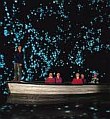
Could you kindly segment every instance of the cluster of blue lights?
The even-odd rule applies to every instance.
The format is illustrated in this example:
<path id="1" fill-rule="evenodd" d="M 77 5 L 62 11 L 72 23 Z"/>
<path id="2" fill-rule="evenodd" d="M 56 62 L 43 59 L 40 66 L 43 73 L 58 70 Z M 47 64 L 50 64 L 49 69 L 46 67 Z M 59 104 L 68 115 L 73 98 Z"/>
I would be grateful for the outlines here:
<path id="1" fill-rule="evenodd" d="M 85 52 L 92 54 L 100 52 L 104 50 L 110 52 L 110 46 L 109 42 L 105 43 L 102 42 L 103 38 L 103 26 L 106 21 L 107 25 L 108 32 L 110 29 L 110 16 L 107 11 L 110 7 L 110 2 L 102 0 L 86 0 L 86 4 L 82 1 L 77 2 L 75 3 L 71 0 L 65 1 L 67 0 L 53 0 L 49 1 L 31 0 L 33 1 L 27 0 L 15 0 L 11 2 L 4 0 L 4 8 L 5 12 L 4 17 L 4 21 L 0 23 L 1 25 L 4 24 L 4 33 L 5 39 L 8 39 L 4 43 L 5 46 L 11 46 L 13 43 L 13 53 L 18 46 L 20 43 L 23 47 L 24 59 L 23 80 L 31 81 L 38 77 L 44 79 L 52 69 L 56 67 L 56 71 L 63 67 L 69 67 L 70 73 L 71 71 L 70 77 L 74 76 L 74 73 L 80 71 L 80 69 L 83 69 L 83 72 L 88 73 L 88 74 L 95 70 L 99 70 L 94 68 L 89 67 L 85 67 L 85 63 L 87 59 L 87 55 Z M 6 74 L 8 80 L 11 80 L 13 75 L 13 66 L 8 67 L 5 63 L 4 70 L 4 74 Z M 63 69 L 60 70 L 63 75 L 63 72 L 68 74 L 66 70 L 62 72 Z M 100 75 L 104 76 L 105 72 Z M 89 13 L 86 13 L 86 9 Z M 87 18 L 85 17 L 87 14 Z M 100 73 L 100 69 L 98 72 Z M 13 58 L 12 60 L 13 63 Z M 64 75 L 67 76 L 69 75 Z"/>
<path id="2" fill-rule="evenodd" d="M 3 78 L 3 72 L 5 64 L 4 59 L 4 55 L 2 54 L 0 54 L 0 94 L 4 94 L 5 95 L 9 94 L 9 91 L 6 85 L 7 85 L 6 81 L 3 80 L 4 76 Z"/>
<path id="3" fill-rule="evenodd" d="M 4 55 L 2 54 L 0 54 L 0 68 L 3 68 L 5 64 L 4 59 Z"/>

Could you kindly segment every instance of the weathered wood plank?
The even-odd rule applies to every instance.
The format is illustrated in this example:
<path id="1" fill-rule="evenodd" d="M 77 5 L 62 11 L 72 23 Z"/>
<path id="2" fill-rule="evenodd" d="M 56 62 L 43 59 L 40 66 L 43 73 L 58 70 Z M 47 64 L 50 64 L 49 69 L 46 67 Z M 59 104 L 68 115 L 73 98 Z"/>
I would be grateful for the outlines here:
<path id="1" fill-rule="evenodd" d="M 67 102 L 68 100 L 71 101 L 73 100 L 73 96 L 72 98 L 69 97 L 79 94 L 77 95 L 81 94 L 79 95 L 89 94 L 106 93 L 110 93 L 110 86 L 108 85 L 41 85 L 31 84 L 15 83 L 8 83 L 8 84 L 10 91 L 11 94 L 10 95 L 8 98 L 7 102 L 10 103 L 21 103 L 19 104 L 25 103 L 29 104 L 44 103 L 54 103 L 63 102 Z"/>
<path id="2" fill-rule="evenodd" d="M 95 93 L 106 92 L 106 91 L 110 92 L 110 86 L 108 85 L 42 85 L 28 84 L 12 83 L 8 83 L 9 88 L 11 93 L 15 93 L 26 94 L 82 94 L 91 93 Z"/>

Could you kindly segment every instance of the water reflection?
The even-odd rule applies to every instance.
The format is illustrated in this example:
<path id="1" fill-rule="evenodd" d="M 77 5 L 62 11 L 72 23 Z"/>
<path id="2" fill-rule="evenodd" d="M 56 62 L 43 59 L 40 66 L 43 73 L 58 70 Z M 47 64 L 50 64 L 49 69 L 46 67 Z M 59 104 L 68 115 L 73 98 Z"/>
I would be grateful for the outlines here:
<path id="1" fill-rule="evenodd" d="M 88 100 L 81 102 L 83 101 L 74 102 L 76 101 L 71 102 L 71 103 L 57 104 L 35 104 L 31 105 L 27 104 L 5 104 L 0 106 L 0 119 L 34 119 L 68 119 L 102 119 L 108 119 L 110 116 L 110 106 L 109 97 L 108 100 L 104 100 L 102 99 L 100 100 L 98 99 L 94 101 L 95 100 L 87 101 Z"/>

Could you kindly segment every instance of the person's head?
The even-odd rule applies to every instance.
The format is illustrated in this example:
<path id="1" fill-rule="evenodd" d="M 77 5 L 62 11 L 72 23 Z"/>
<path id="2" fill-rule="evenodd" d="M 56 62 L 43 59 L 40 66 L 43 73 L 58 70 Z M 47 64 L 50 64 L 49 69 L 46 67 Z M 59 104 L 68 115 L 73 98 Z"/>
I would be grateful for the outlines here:
<path id="1" fill-rule="evenodd" d="M 85 75 L 84 77 L 84 74 L 81 74 L 81 79 L 84 79 Z"/>
<path id="2" fill-rule="evenodd" d="M 53 74 L 51 73 L 49 73 L 49 77 L 53 77 Z"/>
<path id="3" fill-rule="evenodd" d="M 60 77 L 60 73 L 57 73 L 56 76 L 59 77 Z"/>
<path id="4" fill-rule="evenodd" d="M 22 45 L 18 46 L 18 51 L 21 52 L 22 46 L 20 46 Z"/>
<path id="5" fill-rule="evenodd" d="M 76 73 L 76 78 L 79 78 L 80 76 L 80 74 L 78 73 Z"/>

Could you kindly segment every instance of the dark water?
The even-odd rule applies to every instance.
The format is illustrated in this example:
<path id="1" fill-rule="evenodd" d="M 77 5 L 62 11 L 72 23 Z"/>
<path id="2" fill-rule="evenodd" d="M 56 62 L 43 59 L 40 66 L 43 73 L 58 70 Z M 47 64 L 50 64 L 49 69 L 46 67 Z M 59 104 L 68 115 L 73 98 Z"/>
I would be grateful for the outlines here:
<path id="1" fill-rule="evenodd" d="M 4 104 L 0 105 L 0 119 L 110 119 L 110 98 L 109 94 L 103 95 L 94 95 L 94 98 L 89 95 L 87 96 L 86 94 L 85 99 L 80 97 L 80 96 L 75 97 L 74 95 L 73 97 L 73 101 L 70 102 L 70 101 L 64 103 L 48 104 L 50 103 L 36 104 L 31 105 L 29 104 Z"/>

